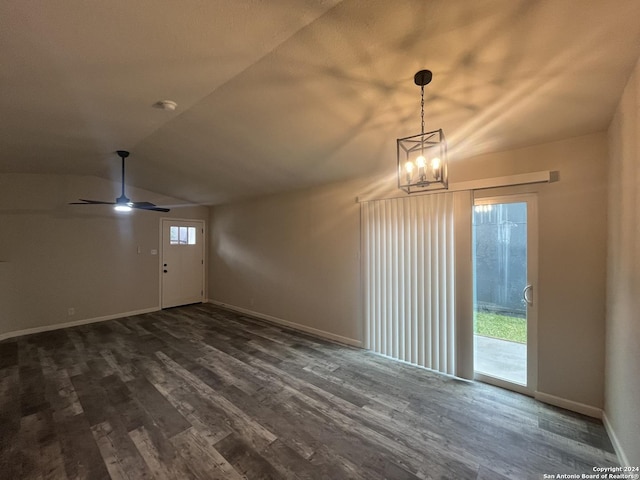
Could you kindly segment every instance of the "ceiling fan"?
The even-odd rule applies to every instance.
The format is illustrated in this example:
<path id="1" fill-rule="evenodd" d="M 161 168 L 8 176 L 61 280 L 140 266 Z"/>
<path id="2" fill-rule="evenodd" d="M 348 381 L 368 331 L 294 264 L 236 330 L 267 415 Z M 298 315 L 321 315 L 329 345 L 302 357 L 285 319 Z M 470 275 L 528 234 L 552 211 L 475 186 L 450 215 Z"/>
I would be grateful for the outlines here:
<path id="1" fill-rule="evenodd" d="M 115 202 L 109 202 L 84 199 L 79 199 L 79 202 L 71 202 L 70 205 L 90 205 L 103 204 L 114 205 L 114 210 L 122 212 L 127 212 L 133 209 L 149 210 L 163 212 L 169 212 L 170 209 L 159 207 L 152 203 L 148 202 L 132 202 L 125 194 L 125 160 L 131 153 L 123 150 L 119 150 L 115 153 L 122 159 L 122 192 L 120 197 L 116 198 Z"/>

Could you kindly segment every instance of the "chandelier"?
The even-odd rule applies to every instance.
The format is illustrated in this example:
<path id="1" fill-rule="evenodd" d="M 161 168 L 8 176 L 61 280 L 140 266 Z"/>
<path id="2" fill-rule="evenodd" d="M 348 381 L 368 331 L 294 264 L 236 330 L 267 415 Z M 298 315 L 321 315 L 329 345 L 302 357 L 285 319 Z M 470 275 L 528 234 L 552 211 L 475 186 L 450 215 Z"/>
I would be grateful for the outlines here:
<path id="1" fill-rule="evenodd" d="M 448 189 L 447 147 L 445 138 L 442 129 L 425 132 L 424 111 L 424 86 L 430 83 L 432 78 L 432 72 L 428 70 L 421 70 L 415 74 L 414 79 L 415 84 L 421 87 L 421 133 L 416 135 L 397 139 L 397 153 L 398 187 L 410 194 L 424 191 L 444 189 Z"/>

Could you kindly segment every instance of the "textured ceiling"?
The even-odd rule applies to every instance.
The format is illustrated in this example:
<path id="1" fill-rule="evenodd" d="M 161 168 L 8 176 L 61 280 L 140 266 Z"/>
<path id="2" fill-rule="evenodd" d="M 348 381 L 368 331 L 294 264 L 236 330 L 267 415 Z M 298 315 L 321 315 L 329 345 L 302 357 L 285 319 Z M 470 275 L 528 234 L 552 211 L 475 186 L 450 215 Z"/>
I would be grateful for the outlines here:
<path id="1" fill-rule="evenodd" d="M 419 89 L 413 83 L 413 74 L 424 67 L 433 71 L 434 79 L 426 89 L 426 128 L 443 128 L 449 141 L 452 171 L 471 155 L 560 139 L 603 130 L 608 125 L 624 85 L 640 53 L 640 0 L 285 0 L 169 1 L 1 0 L 0 5 L 0 172 L 75 173 L 118 179 L 117 149 L 131 149 L 127 183 L 198 203 L 210 204 L 394 170 L 396 138 L 420 132 Z M 162 98 L 178 102 L 176 112 L 165 112 L 151 107 Z"/>

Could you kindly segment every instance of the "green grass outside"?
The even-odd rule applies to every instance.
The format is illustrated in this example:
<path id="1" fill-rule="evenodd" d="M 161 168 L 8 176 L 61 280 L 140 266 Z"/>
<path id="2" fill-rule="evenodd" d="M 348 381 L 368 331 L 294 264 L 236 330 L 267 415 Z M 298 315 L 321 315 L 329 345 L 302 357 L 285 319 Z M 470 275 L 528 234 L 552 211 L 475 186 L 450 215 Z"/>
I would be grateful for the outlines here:
<path id="1" fill-rule="evenodd" d="M 475 333 L 479 335 L 507 340 L 520 343 L 526 343 L 526 320 L 522 318 L 513 317 L 487 312 L 476 312 L 475 327 Z"/>

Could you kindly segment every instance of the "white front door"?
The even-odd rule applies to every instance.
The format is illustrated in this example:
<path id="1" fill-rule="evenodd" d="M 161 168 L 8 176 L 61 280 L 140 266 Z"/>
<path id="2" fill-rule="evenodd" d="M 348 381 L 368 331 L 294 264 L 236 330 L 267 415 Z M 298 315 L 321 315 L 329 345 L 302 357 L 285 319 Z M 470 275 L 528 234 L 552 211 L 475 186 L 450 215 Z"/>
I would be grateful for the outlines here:
<path id="1" fill-rule="evenodd" d="M 183 305 L 202 302 L 204 298 L 204 221 L 194 220 L 182 220 L 162 219 L 161 308 L 168 308 Z"/>

